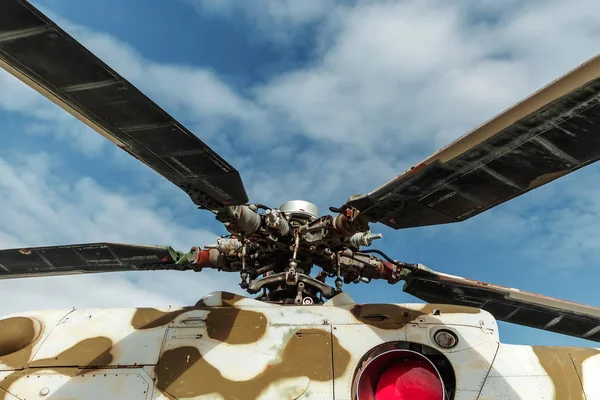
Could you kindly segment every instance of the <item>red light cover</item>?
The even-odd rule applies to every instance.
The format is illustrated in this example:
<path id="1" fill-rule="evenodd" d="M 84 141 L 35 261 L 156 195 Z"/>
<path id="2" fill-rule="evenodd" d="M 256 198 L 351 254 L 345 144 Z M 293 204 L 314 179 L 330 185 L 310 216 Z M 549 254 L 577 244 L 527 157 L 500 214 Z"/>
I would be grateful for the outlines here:
<path id="1" fill-rule="evenodd" d="M 376 388 L 375 400 L 443 400 L 444 396 L 440 379 L 434 368 L 430 363 L 420 360 L 406 360 L 406 361 L 394 364 L 387 368 L 382 374 Z"/>

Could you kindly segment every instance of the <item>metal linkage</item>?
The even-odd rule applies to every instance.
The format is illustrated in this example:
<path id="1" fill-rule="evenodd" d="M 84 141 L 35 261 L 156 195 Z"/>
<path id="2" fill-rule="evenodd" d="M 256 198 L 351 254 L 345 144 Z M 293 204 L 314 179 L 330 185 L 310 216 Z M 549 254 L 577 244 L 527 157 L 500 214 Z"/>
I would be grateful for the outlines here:
<path id="1" fill-rule="evenodd" d="M 328 298 L 342 291 L 343 284 L 369 282 L 373 279 L 384 279 L 392 283 L 404 278 L 410 269 L 410 265 L 394 261 L 378 250 L 360 250 L 365 246 L 370 246 L 373 240 L 380 239 L 383 234 L 374 234 L 362 220 L 359 211 L 350 207 L 343 210 L 336 216 L 319 216 L 317 207 L 307 202 L 297 200 L 283 204 L 279 209 L 256 205 L 249 205 L 226 207 L 217 210 L 217 219 L 223 222 L 232 235 L 219 238 L 216 243 L 196 252 L 191 259 L 197 270 L 207 267 L 225 271 L 239 271 L 241 280 L 240 286 L 251 293 L 265 292 L 262 298 L 298 304 L 313 304 L 321 296 Z M 313 266 L 319 266 L 322 270 L 315 280 L 310 274 Z M 325 284 L 326 277 L 335 278 L 335 288 Z M 376 252 L 385 259 L 380 258 L 368 252 Z"/>

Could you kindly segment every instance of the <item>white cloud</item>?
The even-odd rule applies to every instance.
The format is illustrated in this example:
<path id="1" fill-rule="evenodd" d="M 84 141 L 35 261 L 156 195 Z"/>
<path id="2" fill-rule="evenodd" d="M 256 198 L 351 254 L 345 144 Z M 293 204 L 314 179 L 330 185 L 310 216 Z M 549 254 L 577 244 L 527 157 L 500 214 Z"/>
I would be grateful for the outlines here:
<path id="1" fill-rule="evenodd" d="M 198 120 L 203 122 L 204 118 L 218 118 L 236 119 L 247 125 L 251 125 L 256 121 L 260 121 L 261 113 L 253 103 L 243 98 L 211 71 L 201 68 L 191 66 L 163 64 L 144 58 L 128 45 L 108 35 L 90 31 L 80 26 L 72 26 L 69 31 L 83 44 L 92 51 L 100 58 L 137 86 L 150 97 L 154 99 L 162 106 L 180 115 L 192 115 Z"/>
<path id="2" fill-rule="evenodd" d="M 8 248 L 96 242 L 114 242 L 169 245 L 180 251 L 188 251 L 191 246 L 212 243 L 218 235 L 208 230 L 189 227 L 173 220 L 169 209 L 148 198 L 127 190 L 116 192 L 103 187 L 87 176 L 69 182 L 61 178 L 59 164 L 48 155 L 41 153 L 19 153 L 9 160 L 0 158 L 0 203 L 3 207 L 0 222 L 0 248 Z M 71 277 L 33 278 L 0 281 L 0 291 L 4 299 L 11 300 L 0 305 L 0 314 L 26 309 L 95 306 L 127 306 L 193 304 L 202 295 L 214 290 L 239 291 L 237 274 L 226 276 L 207 271 L 200 273 L 168 271 L 163 272 L 116 273 Z"/>
<path id="3" fill-rule="evenodd" d="M 192 66 L 161 63 L 145 58 L 129 45 L 107 34 L 93 31 L 66 21 L 60 25 L 95 54 L 152 99 L 176 118 L 188 120 L 199 127 L 197 135 L 205 140 L 218 133 L 223 133 L 223 125 L 236 121 L 245 131 L 252 130 L 256 135 L 268 129 L 262 110 L 255 104 L 238 93 L 211 70 Z M 237 132 L 240 136 L 244 132 Z"/>
<path id="4" fill-rule="evenodd" d="M 107 34 L 94 32 L 65 20 L 48 12 L 52 18 L 97 55 L 175 116 L 186 122 L 199 137 L 215 148 L 231 152 L 231 140 L 237 141 L 239 148 L 252 150 L 239 154 L 226 154 L 228 160 L 241 171 L 253 200 L 280 203 L 289 199 L 291 195 L 302 199 L 316 188 L 322 199 L 311 199 L 318 203 L 340 189 L 346 192 L 356 187 L 351 180 L 339 179 L 351 164 L 362 171 L 356 175 L 360 184 L 381 173 L 384 167 L 387 175 L 394 174 L 396 165 L 393 159 L 387 158 L 389 166 L 383 162 L 373 163 L 373 154 L 358 152 L 351 147 L 343 149 L 344 159 L 333 155 L 327 147 L 314 147 L 310 153 L 294 143 L 296 135 L 314 137 L 313 133 L 298 129 L 279 119 L 278 111 L 266 101 L 243 97 L 211 71 L 197 67 L 158 63 L 143 57 L 127 44 Z M 3 72 L 0 76 L 12 88 L 10 92 L 0 92 L 0 107 L 32 118 L 26 132 L 33 135 L 54 135 L 58 140 L 67 142 L 77 150 L 91 156 L 107 155 L 121 161 L 129 156 L 116 149 L 112 144 L 32 90 Z M 252 151 L 257 147 L 269 153 L 280 152 L 279 156 L 267 160 Z M 320 175 L 324 164 L 329 167 L 329 178 L 316 181 L 314 177 Z M 291 163 L 293 167 L 273 169 L 264 163 Z M 123 164 L 130 169 L 132 163 Z M 11 98 L 20 99 L 16 104 Z M 326 134 L 324 139 L 332 140 Z M 265 166 L 269 172 L 265 175 Z M 275 190 L 264 190 L 271 187 Z"/>
<path id="5" fill-rule="evenodd" d="M 228 160 L 241 171 L 252 198 L 262 201 L 282 202 L 292 194 L 296 197 L 318 196 L 312 200 L 323 205 L 334 195 L 341 200 L 353 193 L 373 189 L 416 162 L 591 56 L 600 34 L 596 28 L 600 13 L 589 12 L 600 7 L 591 1 L 579 0 L 568 4 L 558 1 L 513 1 L 499 5 L 491 1 L 477 7 L 468 2 L 450 3 L 438 0 L 393 2 L 389 1 L 327 2 L 261 2 L 195 2 L 201 10 L 231 17 L 239 10 L 262 21 L 274 32 L 280 23 L 292 28 L 319 20 L 322 28 L 317 31 L 318 52 L 309 66 L 289 71 L 253 87 L 248 97 L 227 84 L 214 72 L 199 67 L 158 63 L 142 56 L 133 48 L 108 34 L 95 32 L 52 16 L 74 36 L 177 117 L 185 120 L 201 138 L 217 149 L 225 152 Z M 105 140 L 78 124 L 74 129 L 51 125 L 59 137 L 79 135 L 73 143 L 91 153 L 96 142 L 82 139 L 87 132 L 104 144 Z M 0 102 L 6 109 L 31 110 L 38 99 L 24 88 L 22 93 L 14 93 L 18 103 Z M 232 139 L 238 141 L 237 152 L 230 145 Z"/>
<path id="6" fill-rule="evenodd" d="M 153 243 L 172 243 L 178 246 L 191 246 L 190 240 L 205 240 L 212 236 L 212 232 L 175 225 L 170 219 L 169 209 L 160 209 L 147 198 L 123 191 L 119 193 L 107 190 L 90 178 L 84 177 L 72 182 L 66 182 L 60 178 L 60 173 L 52 158 L 42 153 L 38 154 L 17 153 L 10 164 L 4 159 L 0 159 L 0 192 L 2 197 L 4 229 L 11 227 L 10 233 L 19 240 L 30 245 L 57 244 L 76 238 L 81 241 L 86 242 L 97 240 L 108 241 L 125 241 L 133 237 L 137 240 Z M 57 231 L 49 227 L 61 227 Z"/>
<path id="7" fill-rule="evenodd" d="M 0 107 L 6 110 L 15 112 L 30 113 L 30 116 L 36 116 L 42 118 L 53 118 L 53 113 L 47 113 L 47 101 L 32 89 L 28 88 L 19 81 L 12 77 L 9 73 L 0 68 Z"/>
<path id="8" fill-rule="evenodd" d="M 254 23 L 271 40 L 286 40 L 295 34 L 295 30 L 306 25 L 321 22 L 341 7 L 335 0 L 305 0 L 301 1 L 291 0 L 254 0 L 241 2 L 226 0 L 183 0 L 193 6 L 199 14 L 206 14 L 227 17 L 238 17 L 240 13 Z"/>
<path id="9" fill-rule="evenodd" d="M 353 8 L 349 2 L 273 2 L 266 0 L 260 3 L 198 2 L 199 9 L 233 17 L 238 10 L 265 21 L 271 32 L 277 31 L 279 23 L 294 28 L 319 19 L 321 28 L 316 31 L 318 47 L 314 62 L 304 68 L 294 69 L 254 86 L 247 96 L 212 71 L 194 66 L 158 63 L 140 55 L 135 49 L 110 35 L 93 31 L 53 16 L 69 32 L 175 116 L 188 124 L 204 140 L 223 154 L 242 173 L 251 195 L 278 202 L 286 200 L 275 193 L 298 193 L 295 197 L 305 197 L 310 193 L 324 193 L 314 202 L 322 202 L 328 195 L 369 190 L 385 182 L 408 167 L 591 56 L 599 34 L 594 27 L 600 13 L 579 12 L 596 6 L 593 2 L 581 0 L 567 5 L 557 1 L 531 3 L 514 1 L 509 4 L 473 7 L 464 2 L 450 3 L 437 0 L 393 2 L 387 1 L 359 1 Z M 49 125 L 59 138 L 65 138 L 92 155 L 95 148 L 108 142 L 102 138 L 84 139 L 97 134 L 77 123 L 77 128 Z M 22 101 L 8 109 L 30 109 L 36 98 L 24 92 Z M 287 167 L 273 169 L 270 165 L 286 163 Z M 275 185 L 274 195 L 263 189 Z M 238 152 L 232 149 L 231 141 L 237 141 Z M 271 159 L 263 160 L 262 152 L 271 154 Z"/>
<path id="10" fill-rule="evenodd" d="M 310 66 L 288 71 L 252 88 L 250 96 L 243 95 L 213 72 L 199 67 L 158 63 L 141 56 L 134 48 L 107 34 L 95 32 L 52 15 L 61 25 L 103 59 L 177 117 L 187 122 L 200 137 L 218 150 L 225 152 L 226 158 L 240 170 L 253 199 L 280 203 L 293 193 L 295 197 L 320 196 L 310 199 L 324 206 L 336 194 L 341 201 L 352 193 L 371 190 L 426 156 L 591 56 L 599 34 L 595 28 L 600 14 L 581 10 L 599 8 L 594 2 L 582 0 L 565 4 L 559 1 L 537 2 L 512 1 L 501 6 L 492 2 L 475 7 L 469 2 L 450 3 L 438 0 L 393 2 L 381 1 L 335 2 L 276 2 L 261 0 L 259 4 L 248 2 L 195 2 L 201 11 L 232 17 L 240 10 L 248 17 L 257 19 L 272 32 L 281 24 L 293 28 L 319 20 L 323 29 L 316 30 L 318 51 Z M 57 136 L 71 138 L 76 146 L 92 154 L 96 144 L 108 142 L 77 123 L 77 128 L 51 125 Z M 30 105 L 40 100 L 24 89 L 12 96 L 22 100 L 14 104 L 0 99 L 0 104 L 12 110 L 41 109 Z M 231 148 L 231 140 L 237 141 L 238 152 Z"/>
<path id="11" fill-rule="evenodd" d="M 162 64 L 145 58 L 130 46 L 107 34 L 92 31 L 55 15 L 50 11 L 44 10 L 59 25 L 125 78 L 138 87 L 152 99 L 160 99 L 157 103 L 179 119 L 183 118 L 198 128 L 197 135 L 205 140 L 218 133 L 223 134 L 223 127 L 235 120 L 243 131 L 226 133 L 232 138 L 240 137 L 245 131 L 252 129 L 255 133 L 268 132 L 268 128 L 261 111 L 255 104 L 241 96 L 209 70 L 190 66 Z M 103 154 L 106 147 L 113 149 L 113 145 L 54 104 L 4 71 L 0 69 L 0 108 L 32 118 L 31 126 L 27 129 L 27 133 L 40 135 L 52 133 L 60 140 L 72 143 L 77 149 L 91 156 Z"/>
<path id="12" fill-rule="evenodd" d="M 459 136 L 595 54 L 595 43 L 600 33 L 590 28 L 600 20 L 599 13 L 580 12 L 593 4 L 581 1 L 576 5 L 553 2 L 538 4 L 533 10 L 523 5 L 500 22 L 487 26 L 476 24 L 458 4 L 439 1 L 406 1 L 401 2 L 365 2 L 343 13 L 334 36 L 325 38 L 330 45 L 324 47 L 317 62 L 303 69 L 292 71 L 273 80 L 260 91 L 260 100 L 301 128 L 302 134 L 314 140 L 331 140 L 336 143 L 349 143 L 365 148 L 393 151 L 400 157 L 412 150 L 420 151 L 423 156 Z"/>
<path id="13" fill-rule="evenodd" d="M 597 227 L 600 220 L 600 188 L 593 183 L 600 171 L 600 165 L 593 165 L 562 182 L 560 190 L 547 190 L 547 196 L 532 196 L 531 202 L 519 213 L 522 219 L 530 223 L 531 239 L 523 253 L 531 260 L 542 260 L 548 268 L 556 271 L 574 268 L 596 270 L 600 256 L 600 232 Z M 538 212 L 533 211 L 535 207 L 539 208 Z"/>
<path id="14" fill-rule="evenodd" d="M 302 40 L 302 27 L 317 22 L 322 25 L 315 32 L 318 45 L 308 65 L 273 77 L 244 94 L 220 78 L 217 72 L 198 67 L 154 62 L 114 37 L 65 22 L 67 30 L 178 118 L 184 119 L 211 146 L 229 151 L 226 158 L 241 171 L 252 200 L 276 205 L 291 198 L 306 198 L 324 207 L 341 203 L 351 194 L 370 190 L 596 53 L 599 36 L 600 6 L 594 1 L 485 2 L 475 7 L 471 2 L 419 1 L 359 1 L 355 7 L 335 5 L 331 2 L 263 1 L 254 8 L 246 2 L 199 2 L 200 10 L 230 17 L 241 11 L 268 34 L 284 28 L 297 29 L 294 39 Z M 140 205 L 134 193 L 115 194 L 88 178 L 73 182 L 57 181 L 45 172 L 53 168 L 43 159 L 37 163 L 0 164 L 11 185 L 0 183 L 0 204 L 7 202 L 13 211 L 10 229 L 0 227 L 0 244 L 46 244 L 106 240 L 184 244 L 209 233 L 178 225 L 159 212 L 152 202 Z M 462 225 L 439 229 L 472 236 L 472 226 L 491 227 L 481 232 L 504 242 L 535 238 L 523 245 L 542 250 L 527 256 L 545 261 L 572 252 L 577 266 L 597 255 L 600 240 L 592 225 L 600 216 L 595 188 L 589 186 L 590 174 L 579 175 L 559 187 L 572 188 L 577 197 L 565 197 L 546 188 L 527 200 Z M 58 137 L 68 134 L 69 128 L 57 129 L 68 120 L 55 121 L 57 113 L 36 95 L 0 74 L 0 108 L 23 113 L 38 123 L 51 121 Z M 142 274 L 149 302 L 165 300 L 150 275 Z M 548 212 L 533 212 L 527 203 L 542 205 L 554 194 L 565 201 Z M 98 134 L 87 131 L 67 138 L 79 148 L 87 143 L 72 138 Z M 115 293 L 127 287 L 128 281 L 115 282 Z M 247 145 L 232 149 L 229 143 L 234 138 Z M 182 284 L 182 279 L 168 283 L 169 289 Z M 240 131 L 226 130 L 234 122 Z M 96 145 L 86 149 L 92 155 Z"/>

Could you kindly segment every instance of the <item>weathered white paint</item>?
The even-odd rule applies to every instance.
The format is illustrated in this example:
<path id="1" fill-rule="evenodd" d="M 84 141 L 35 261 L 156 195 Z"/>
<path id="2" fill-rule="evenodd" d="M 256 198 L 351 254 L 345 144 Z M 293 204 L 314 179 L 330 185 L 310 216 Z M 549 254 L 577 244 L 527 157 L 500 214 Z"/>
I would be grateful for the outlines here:
<path id="1" fill-rule="evenodd" d="M 352 310 L 356 305 L 345 295 L 323 306 L 275 306 L 248 299 L 235 299 L 233 308 L 259 313 L 267 327 L 261 337 L 247 343 L 228 343 L 209 337 L 206 322 L 211 309 L 181 310 L 163 324 L 149 329 L 136 329 L 132 324 L 136 309 L 101 309 L 33 312 L 21 315 L 39 322 L 40 333 L 32 345 L 29 358 L 20 366 L 0 364 L 0 400 L 54 398 L 49 395 L 42 396 L 40 391 L 47 391 L 57 398 L 82 399 L 134 399 L 173 400 L 169 393 L 163 392 L 155 386 L 158 380 L 156 366 L 163 353 L 182 347 L 195 348 L 205 362 L 214 367 L 226 381 L 243 382 L 258 379 L 265 371 L 281 363 L 284 349 L 296 332 L 307 329 L 324 333 L 323 351 L 318 360 L 337 372 L 337 379 L 323 381 L 311 380 L 309 375 L 277 378 L 257 395 L 262 399 L 351 399 L 353 380 L 361 359 L 374 347 L 391 342 L 408 342 L 422 344 L 438 350 L 449 360 L 456 375 L 457 391 L 453 400 L 496 399 L 558 399 L 557 384 L 579 380 L 585 389 L 585 400 L 600 400 L 600 355 L 586 357 L 577 371 L 576 367 L 564 374 L 548 373 L 539 357 L 540 348 L 500 344 L 496 320 L 486 311 L 470 310 L 466 312 L 439 312 L 430 306 L 418 304 L 383 305 L 381 309 L 389 311 L 390 306 L 413 312 L 411 320 L 395 321 L 393 326 L 380 327 L 360 321 Z M 82 369 L 68 363 L 69 352 L 78 349 L 85 351 L 81 344 L 99 338 L 108 339 L 111 358 L 109 365 Z M 441 328 L 452 330 L 460 338 L 457 346 L 448 350 L 440 347 L 433 341 L 434 333 Z M 332 364 L 331 343 L 333 339 L 350 355 L 346 365 Z M 217 307 L 232 307 L 224 302 L 219 292 L 207 297 L 205 303 Z M 186 399 L 223 398 L 218 392 L 203 396 L 181 397 Z M 255 327 L 235 327 L 236 335 L 245 329 L 251 334 Z M 165 308 L 162 313 L 179 311 Z M 295 362 L 302 364 L 304 359 L 300 356 Z M 376 312 L 380 306 L 372 305 Z"/>

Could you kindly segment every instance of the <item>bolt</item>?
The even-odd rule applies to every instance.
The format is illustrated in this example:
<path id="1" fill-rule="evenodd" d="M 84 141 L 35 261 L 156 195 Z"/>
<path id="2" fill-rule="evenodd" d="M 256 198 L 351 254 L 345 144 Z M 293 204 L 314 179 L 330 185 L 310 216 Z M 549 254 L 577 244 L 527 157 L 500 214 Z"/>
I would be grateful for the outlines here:
<path id="1" fill-rule="evenodd" d="M 314 303 L 312 298 L 310 297 L 305 297 L 302 302 L 304 306 L 305 305 L 312 305 Z"/>
<path id="2" fill-rule="evenodd" d="M 382 234 L 373 234 L 370 230 L 366 232 L 360 232 L 355 234 L 350 238 L 350 242 L 353 246 L 358 248 L 362 246 L 370 246 L 373 240 L 382 238 Z"/>
<path id="3" fill-rule="evenodd" d="M 342 279 L 338 277 L 335 281 L 335 284 L 337 291 L 341 291 L 342 285 Z"/>

